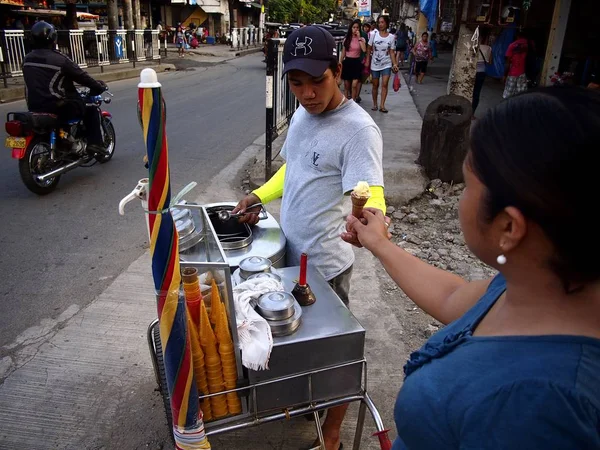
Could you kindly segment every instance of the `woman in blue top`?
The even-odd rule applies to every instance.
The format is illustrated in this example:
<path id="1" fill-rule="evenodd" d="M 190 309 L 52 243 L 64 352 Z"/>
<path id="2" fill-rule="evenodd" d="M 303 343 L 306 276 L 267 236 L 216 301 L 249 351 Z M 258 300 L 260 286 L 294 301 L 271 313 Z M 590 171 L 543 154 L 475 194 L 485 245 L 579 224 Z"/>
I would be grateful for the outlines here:
<path id="1" fill-rule="evenodd" d="M 471 148 L 464 164 L 465 188 L 459 207 L 460 221 L 466 244 L 477 257 L 500 272 L 491 280 L 469 282 L 425 263 L 388 240 L 383 214 L 365 210 L 362 223 L 349 216 L 344 240 L 354 236 L 380 260 L 390 275 L 415 304 L 446 325 L 409 359 L 404 368 L 405 380 L 397 398 L 394 413 L 398 434 L 393 448 L 414 450 L 475 449 L 600 449 L 600 268 L 598 226 L 593 217 L 597 203 L 597 169 L 600 165 L 600 93 L 578 88 L 555 87 L 529 92 L 509 99 L 488 112 L 472 127 Z"/>

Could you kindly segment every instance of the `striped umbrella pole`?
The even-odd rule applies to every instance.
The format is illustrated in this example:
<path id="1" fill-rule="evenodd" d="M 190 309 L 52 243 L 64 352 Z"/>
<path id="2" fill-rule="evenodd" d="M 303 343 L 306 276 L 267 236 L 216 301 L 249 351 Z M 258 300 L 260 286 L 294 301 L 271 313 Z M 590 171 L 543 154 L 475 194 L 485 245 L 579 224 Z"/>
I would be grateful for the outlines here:
<path id="1" fill-rule="evenodd" d="M 199 398 L 194 376 L 190 337 L 187 327 L 187 319 L 185 301 L 179 299 L 179 290 L 181 282 L 177 231 L 169 209 L 170 201 L 170 178 L 166 129 L 166 110 L 160 84 L 154 69 L 146 68 L 141 73 L 141 78 L 138 87 L 139 113 L 147 151 L 149 174 L 148 199 L 150 244 L 153 277 L 157 296 L 157 305 L 161 340 L 164 353 L 164 362 L 173 420 L 173 430 L 177 450 L 209 449 L 210 445 L 205 435 L 202 414 L 199 408 Z"/>

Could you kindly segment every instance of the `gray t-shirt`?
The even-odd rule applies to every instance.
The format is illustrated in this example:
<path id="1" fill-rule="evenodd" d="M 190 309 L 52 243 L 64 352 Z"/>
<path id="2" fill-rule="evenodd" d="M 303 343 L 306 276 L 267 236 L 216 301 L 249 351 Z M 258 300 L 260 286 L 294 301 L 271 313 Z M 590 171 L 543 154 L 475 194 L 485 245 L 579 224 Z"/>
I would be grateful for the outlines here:
<path id="1" fill-rule="evenodd" d="M 287 164 L 281 213 L 281 225 L 287 239 L 287 266 L 299 265 L 301 252 L 307 252 L 310 266 L 317 268 L 326 279 L 330 280 L 350 267 L 354 261 L 352 246 L 341 239 L 339 234 L 345 229 L 344 194 L 349 194 L 358 181 L 366 181 L 373 186 L 383 186 L 382 152 L 383 148 L 381 132 L 369 114 L 353 101 L 348 101 L 335 110 L 312 116 L 302 106 L 295 112 L 281 153 Z"/>

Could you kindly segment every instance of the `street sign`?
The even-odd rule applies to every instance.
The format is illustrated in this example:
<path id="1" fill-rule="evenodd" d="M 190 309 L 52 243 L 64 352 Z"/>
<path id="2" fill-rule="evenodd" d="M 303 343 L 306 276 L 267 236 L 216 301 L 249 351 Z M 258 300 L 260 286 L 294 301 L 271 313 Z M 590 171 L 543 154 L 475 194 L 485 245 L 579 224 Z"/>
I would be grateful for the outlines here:
<path id="1" fill-rule="evenodd" d="M 115 38 L 115 54 L 118 59 L 122 59 L 123 57 L 123 40 L 122 36 L 117 35 Z"/>
<path id="2" fill-rule="evenodd" d="M 358 16 L 361 17 L 370 17 L 371 15 L 371 0 L 359 0 L 358 5 Z"/>

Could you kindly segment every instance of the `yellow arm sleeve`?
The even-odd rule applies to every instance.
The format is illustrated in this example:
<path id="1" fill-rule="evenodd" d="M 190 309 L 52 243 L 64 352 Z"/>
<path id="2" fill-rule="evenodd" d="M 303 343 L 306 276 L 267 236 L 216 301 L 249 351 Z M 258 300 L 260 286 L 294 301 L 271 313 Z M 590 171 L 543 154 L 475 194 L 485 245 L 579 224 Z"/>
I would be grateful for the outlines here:
<path id="1" fill-rule="evenodd" d="M 382 211 L 385 216 L 387 209 L 384 194 L 384 188 L 381 186 L 370 186 L 371 196 L 366 203 L 364 207 L 369 207 L 378 209 Z"/>
<path id="2" fill-rule="evenodd" d="M 263 204 L 266 204 L 273 200 L 280 198 L 283 194 L 285 174 L 286 170 L 286 164 L 284 164 L 265 184 L 253 191 L 253 193 L 260 199 Z"/>

